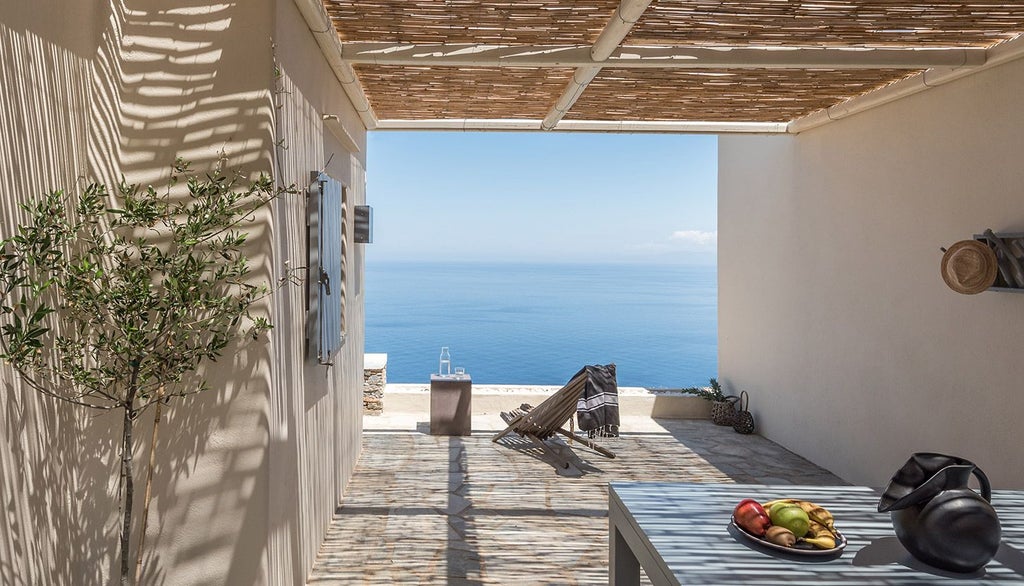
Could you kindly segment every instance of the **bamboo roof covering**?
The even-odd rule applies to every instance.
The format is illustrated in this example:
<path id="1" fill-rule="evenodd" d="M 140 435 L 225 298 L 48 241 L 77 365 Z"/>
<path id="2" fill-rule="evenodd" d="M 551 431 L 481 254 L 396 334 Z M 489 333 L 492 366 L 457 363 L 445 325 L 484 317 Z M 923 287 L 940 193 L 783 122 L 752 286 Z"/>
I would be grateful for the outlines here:
<path id="1" fill-rule="evenodd" d="M 660 0 L 648 9 L 627 40 L 627 44 L 676 43 L 714 45 L 767 45 L 857 47 L 913 46 L 920 47 L 985 47 L 1017 36 L 1024 21 L 1024 1 L 988 1 L 970 2 L 943 0 L 925 2 L 900 0 L 828 0 L 807 2 L 782 0 Z"/>
<path id="2" fill-rule="evenodd" d="M 424 119 L 469 118 L 536 119 L 543 118 L 572 75 L 573 69 L 507 68 L 473 68 L 373 66 L 357 66 L 356 70 L 368 94 L 372 96 L 374 109 L 383 118 Z"/>
<path id="3" fill-rule="evenodd" d="M 504 0 L 384 0 L 358 1 L 324 0 L 325 7 L 342 41 L 381 41 L 401 43 L 515 43 L 529 45 L 588 44 L 593 42 L 619 4 L 618 0 Z"/>
<path id="4" fill-rule="evenodd" d="M 344 69 L 338 76 L 353 97 L 369 128 L 377 121 L 534 120 L 539 128 L 555 128 L 560 121 L 673 121 L 790 123 L 918 74 L 984 66 L 993 48 L 1012 39 L 1024 46 L 1024 1 L 1018 0 L 477 0 L 312 0 L 333 26 Z"/>
<path id="5" fill-rule="evenodd" d="M 567 115 L 566 120 L 689 120 L 770 122 L 795 119 L 831 105 L 853 93 L 864 93 L 916 72 L 893 70 L 807 70 L 785 71 L 765 69 L 733 70 L 627 70 L 603 69 Z"/>

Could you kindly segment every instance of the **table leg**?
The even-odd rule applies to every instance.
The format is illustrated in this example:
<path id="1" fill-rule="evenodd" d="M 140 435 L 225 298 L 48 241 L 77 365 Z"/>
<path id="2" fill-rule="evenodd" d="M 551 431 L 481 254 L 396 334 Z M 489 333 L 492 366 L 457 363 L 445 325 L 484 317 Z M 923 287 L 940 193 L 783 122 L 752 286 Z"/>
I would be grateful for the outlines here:
<path id="1" fill-rule="evenodd" d="M 609 586 L 640 586 L 640 565 L 636 556 L 630 548 L 621 533 L 615 525 L 610 523 L 609 532 Z"/>

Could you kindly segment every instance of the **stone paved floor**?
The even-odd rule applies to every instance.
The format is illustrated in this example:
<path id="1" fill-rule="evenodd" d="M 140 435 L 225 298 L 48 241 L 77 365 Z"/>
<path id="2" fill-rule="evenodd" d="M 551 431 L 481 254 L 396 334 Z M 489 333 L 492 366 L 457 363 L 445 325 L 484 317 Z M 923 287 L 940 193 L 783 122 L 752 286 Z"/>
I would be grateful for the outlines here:
<path id="1" fill-rule="evenodd" d="M 759 436 L 744 436 L 704 420 L 653 420 L 639 417 L 623 419 L 620 437 L 596 440 L 617 454 L 610 460 L 576 443 L 571 448 L 558 441 L 557 453 L 573 462 L 572 472 L 562 474 L 543 452 L 515 438 L 502 446 L 489 439 L 502 424 L 499 418 L 475 418 L 473 435 L 461 437 L 430 436 L 424 416 L 388 414 L 366 418 L 362 455 L 344 501 L 330 526 L 309 581 L 309 585 L 402 584 L 458 585 L 607 584 L 607 482 L 616 481 L 729 482 L 775 484 L 845 484 L 842 480 Z"/>

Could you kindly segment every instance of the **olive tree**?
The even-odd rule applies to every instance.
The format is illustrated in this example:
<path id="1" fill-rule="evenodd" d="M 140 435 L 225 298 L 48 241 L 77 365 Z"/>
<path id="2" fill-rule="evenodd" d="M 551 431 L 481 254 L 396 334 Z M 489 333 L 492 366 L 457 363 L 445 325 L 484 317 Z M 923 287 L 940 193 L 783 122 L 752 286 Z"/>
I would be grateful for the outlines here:
<path id="1" fill-rule="evenodd" d="M 119 412 L 122 425 L 119 445 L 120 571 L 122 585 L 138 580 L 144 546 L 140 542 L 135 577 L 129 569 L 134 487 L 135 424 L 149 409 L 156 413 L 150 463 L 151 475 L 161 406 L 174 400 L 209 388 L 197 371 L 205 361 L 212 361 L 241 336 L 257 336 L 272 326 L 256 309 L 272 288 L 269 284 L 255 284 L 243 249 L 246 243 L 245 226 L 255 220 L 255 211 L 294 189 L 280 187 L 265 173 L 254 179 L 224 171 L 223 159 L 210 173 L 199 175 L 180 159 L 172 166 L 166 191 L 120 181 L 114 190 L 95 182 L 74 195 L 55 190 L 21 206 L 27 220 L 0 244 L 0 356 L 18 372 L 27 386 L 55 400 L 86 409 Z M 151 476 L 147 484 L 142 536 L 144 540 Z M 187 189 L 171 187 L 183 181 Z"/>

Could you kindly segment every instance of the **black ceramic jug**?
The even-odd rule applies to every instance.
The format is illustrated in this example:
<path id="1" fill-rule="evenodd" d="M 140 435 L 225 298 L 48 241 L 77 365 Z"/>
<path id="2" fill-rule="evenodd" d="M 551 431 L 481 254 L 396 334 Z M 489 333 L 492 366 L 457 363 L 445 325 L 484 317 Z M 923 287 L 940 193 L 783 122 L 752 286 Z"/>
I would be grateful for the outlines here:
<path id="1" fill-rule="evenodd" d="M 1001 531 L 999 520 L 991 504 L 991 486 L 985 474 L 971 462 L 962 458 L 933 453 L 915 453 L 894 475 L 878 504 L 878 512 L 890 511 L 895 532 L 900 542 L 915 558 L 936 567 L 957 572 L 972 572 L 978 570 L 994 557 L 1000 545 Z M 972 474 L 979 480 L 981 495 L 967 486 Z"/>

